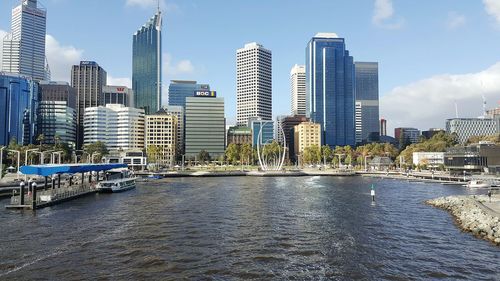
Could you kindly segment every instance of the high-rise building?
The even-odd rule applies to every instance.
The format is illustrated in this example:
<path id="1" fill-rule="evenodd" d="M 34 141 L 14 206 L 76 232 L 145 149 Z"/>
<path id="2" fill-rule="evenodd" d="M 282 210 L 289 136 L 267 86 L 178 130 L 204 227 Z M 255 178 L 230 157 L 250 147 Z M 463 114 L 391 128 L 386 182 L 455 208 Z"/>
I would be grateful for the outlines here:
<path id="1" fill-rule="evenodd" d="M 200 96 L 186 97 L 185 118 L 185 153 L 187 158 L 194 158 L 203 150 L 209 153 L 210 157 L 214 159 L 225 153 L 225 128 L 224 105 L 224 99 L 213 96 L 204 97 Z"/>
<path id="2" fill-rule="evenodd" d="M 102 103 L 101 99 L 103 86 L 107 84 L 107 76 L 106 71 L 93 61 L 81 61 L 79 65 L 73 65 L 71 75 L 71 86 L 76 89 L 77 97 L 77 105 L 76 109 L 77 113 L 77 148 L 81 148 L 83 143 L 83 121 L 85 109 L 89 107 L 96 107 L 103 104 Z"/>
<path id="3" fill-rule="evenodd" d="M 467 142 L 470 137 L 477 136 L 489 136 L 494 135 L 500 133 L 499 128 L 499 119 L 483 118 L 455 118 L 451 119 L 446 119 L 446 132 L 450 134 L 456 134 L 458 143 L 463 144 Z"/>
<path id="4" fill-rule="evenodd" d="M 298 115 L 300 116 L 290 116 L 286 117 L 281 120 L 281 125 L 283 129 L 284 135 L 284 139 L 286 142 L 287 152 L 286 150 L 287 156 L 287 157 L 291 158 L 295 158 L 296 152 L 295 154 L 294 145 L 294 127 L 304 122 L 308 122 L 309 120 L 307 117 Z"/>
<path id="5" fill-rule="evenodd" d="M 291 70 L 290 76 L 291 82 L 291 115 L 296 116 L 306 116 L 306 72 L 305 65 L 295 65 Z"/>
<path id="6" fill-rule="evenodd" d="M 40 81 L 40 102 L 38 114 L 39 119 L 38 132 L 44 135 L 44 139 L 43 143 L 52 145 L 57 142 L 66 143 L 75 149 L 76 144 L 76 122 L 77 117 L 76 110 L 76 90 L 67 83 L 65 82 L 50 82 Z"/>
<path id="7" fill-rule="evenodd" d="M 174 115 L 177 117 L 177 130 L 176 134 L 177 138 L 176 147 L 177 145 L 177 150 L 176 155 L 179 156 L 184 155 L 185 149 L 185 141 L 184 137 L 185 133 L 185 115 L 184 113 L 185 111 L 183 106 L 165 106 L 164 108 L 169 114 Z"/>
<path id="8" fill-rule="evenodd" d="M 419 130 L 415 128 L 405 128 L 401 127 L 399 128 L 395 128 L 395 139 L 399 141 L 400 148 L 405 144 L 411 144 L 416 143 L 419 141 L 420 135 L 421 135 Z"/>
<path id="9" fill-rule="evenodd" d="M 237 125 L 246 126 L 250 117 L 256 117 L 268 120 L 272 120 L 272 54 L 270 50 L 266 49 L 261 45 L 254 42 L 245 45 L 245 47 L 237 50 Z"/>
<path id="10" fill-rule="evenodd" d="M 155 157 L 157 163 L 172 166 L 175 160 L 177 148 L 177 116 L 169 114 L 166 110 L 162 109 L 153 115 L 146 115 L 145 124 L 145 147 L 150 160 Z M 155 148 L 154 147 L 158 148 L 158 152 L 154 152 Z"/>
<path id="11" fill-rule="evenodd" d="M 38 117 L 37 115 L 39 103 L 39 86 L 37 82 L 17 74 L 8 75 L 0 73 L 0 145 L 5 146 L 9 144 L 12 140 L 16 140 L 17 143 L 25 145 L 34 143 L 37 131 Z"/>
<path id="12" fill-rule="evenodd" d="M 4 72 L 26 75 L 36 80 L 49 80 L 46 64 L 45 48 L 46 28 L 46 10 L 37 5 L 37 0 L 23 0 L 19 6 L 15 7 L 12 11 L 12 16 L 11 33 L 3 39 L 3 49 L 2 68 Z"/>
<path id="13" fill-rule="evenodd" d="M 387 136 L 387 120 L 385 119 L 380 119 L 380 135 L 383 136 Z"/>
<path id="14" fill-rule="evenodd" d="M 294 127 L 294 150 L 296 155 L 303 154 L 305 148 L 310 147 L 314 145 L 320 147 L 321 145 L 321 128 L 320 124 L 316 124 L 311 122 L 304 122 Z"/>
<path id="15" fill-rule="evenodd" d="M 271 120 L 265 120 L 261 118 L 253 117 L 249 119 L 248 124 L 252 131 L 252 146 L 255 147 L 258 145 L 264 145 L 273 141 L 274 139 L 274 122 Z"/>
<path id="16" fill-rule="evenodd" d="M 133 35 L 132 81 L 132 85 L 134 92 L 134 101 L 135 107 L 144 109 L 146 114 L 152 114 L 158 111 L 162 104 L 162 67 L 162 44 L 161 40 L 162 22 L 162 13 L 158 10 L 156 14 Z"/>
<path id="17" fill-rule="evenodd" d="M 210 91 L 210 86 L 207 84 L 199 84 L 195 81 L 181 80 L 172 80 L 169 86 L 168 97 L 168 106 L 180 106 L 185 107 L 187 97 L 192 97 L 196 91 Z"/>
<path id="18" fill-rule="evenodd" d="M 127 150 L 142 150 L 144 147 L 144 135 L 145 121 L 144 110 L 130 107 L 126 107 L 120 104 L 109 104 L 104 107 L 103 106 L 93 107 L 89 107 L 85 109 L 84 128 L 84 145 L 91 144 L 100 141 L 105 143 L 110 151 Z"/>
<path id="19" fill-rule="evenodd" d="M 379 118 L 379 99 L 378 62 L 355 62 L 355 90 L 356 102 L 360 104 L 361 118 L 361 124 L 360 139 L 365 142 L 377 140 L 380 135 Z"/>
<path id="20" fill-rule="evenodd" d="M 346 47 L 344 38 L 339 38 L 335 33 L 318 33 L 309 42 L 306 49 L 306 113 L 312 122 L 320 124 L 322 129 L 322 143 L 331 146 L 355 145 L 355 74 L 353 58 L 349 53 Z"/>
<path id="21" fill-rule="evenodd" d="M 102 92 L 101 103 L 100 105 L 104 106 L 108 104 L 121 104 L 127 107 L 134 107 L 133 100 L 133 90 L 125 86 L 113 86 L 107 85 L 102 87 Z"/>

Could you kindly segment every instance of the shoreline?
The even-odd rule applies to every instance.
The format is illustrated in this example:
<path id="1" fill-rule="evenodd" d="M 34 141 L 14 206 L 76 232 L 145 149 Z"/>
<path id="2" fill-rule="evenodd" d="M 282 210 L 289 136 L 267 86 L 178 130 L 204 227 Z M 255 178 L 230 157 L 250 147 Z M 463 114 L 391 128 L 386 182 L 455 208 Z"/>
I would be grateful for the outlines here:
<path id="1" fill-rule="evenodd" d="M 498 246 L 500 246 L 500 214 L 496 211 L 484 205 L 488 199 L 485 195 L 469 195 L 465 196 L 454 196 L 442 197 L 425 201 L 425 204 L 444 210 L 450 213 L 461 230 L 472 234 L 476 237 L 489 241 Z M 500 197 L 496 195 L 492 197 L 496 202 L 500 201 Z"/>

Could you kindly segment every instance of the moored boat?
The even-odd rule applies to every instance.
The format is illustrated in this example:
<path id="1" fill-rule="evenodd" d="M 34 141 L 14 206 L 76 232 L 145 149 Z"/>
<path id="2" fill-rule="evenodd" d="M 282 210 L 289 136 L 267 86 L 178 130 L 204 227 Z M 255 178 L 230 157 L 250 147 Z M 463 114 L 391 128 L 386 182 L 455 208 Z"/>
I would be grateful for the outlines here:
<path id="1" fill-rule="evenodd" d="M 466 184 L 466 187 L 471 188 L 487 188 L 491 187 L 491 185 L 490 183 L 483 180 L 474 180 L 474 179 L 470 181 Z"/>
<path id="2" fill-rule="evenodd" d="M 98 183 L 97 187 L 96 187 L 99 192 L 106 193 L 112 193 L 121 192 L 132 189 L 136 187 L 136 177 L 133 177 L 132 173 L 127 170 L 122 170 L 118 171 L 110 171 L 108 176 L 108 180 L 103 181 Z"/>

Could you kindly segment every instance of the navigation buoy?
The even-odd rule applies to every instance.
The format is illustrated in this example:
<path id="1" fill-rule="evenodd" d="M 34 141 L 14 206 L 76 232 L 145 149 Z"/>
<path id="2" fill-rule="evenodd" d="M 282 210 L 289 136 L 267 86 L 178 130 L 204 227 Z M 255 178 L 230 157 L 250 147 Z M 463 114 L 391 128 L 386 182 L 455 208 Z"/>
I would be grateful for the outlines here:
<path id="1" fill-rule="evenodd" d="M 375 200 L 375 191 L 373 183 L 371 187 L 371 192 L 372 202 L 376 201 Z"/>

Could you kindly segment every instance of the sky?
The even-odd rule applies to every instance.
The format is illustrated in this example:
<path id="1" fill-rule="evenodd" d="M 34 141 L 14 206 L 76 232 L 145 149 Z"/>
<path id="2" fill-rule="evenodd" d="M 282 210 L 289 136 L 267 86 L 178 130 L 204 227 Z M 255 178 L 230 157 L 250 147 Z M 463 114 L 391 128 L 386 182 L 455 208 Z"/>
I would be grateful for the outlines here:
<path id="1" fill-rule="evenodd" d="M 455 117 L 457 110 L 460 117 L 477 117 L 482 115 L 483 96 L 489 108 L 497 107 L 500 100 L 500 0 L 425 0 L 415 1 L 393 0 L 252 0 L 159 0 L 164 14 L 163 39 L 163 77 L 165 102 L 169 80 L 187 79 L 209 84 L 224 99 L 228 123 L 234 123 L 236 118 L 236 50 L 251 42 L 258 42 L 273 52 L 273 116 L 290 114 L 290 70 L 294 64 L 304 64 L 306 43 L 318 32 L 333 32 L 346 39 L 346 46 L 356 61 L 379 61 L 380 117 L 388 120 L 388 133 L 392 136 L 394 127 L 415 127 L 419 129 L 444 128 L 446 119 Z M 155 13 L 157 0 L 44 0 L 39 2 L 47 9 L 47 55 L 54 80 L 69 81 L 71 65 L 83 60 L 94 60 L 108 72 L 108 84 L 130 85 L 132 62 L 132 35 Z M 0 0 L 0 39 L 10 30 L 10 11 L 20 0 Z"/>

